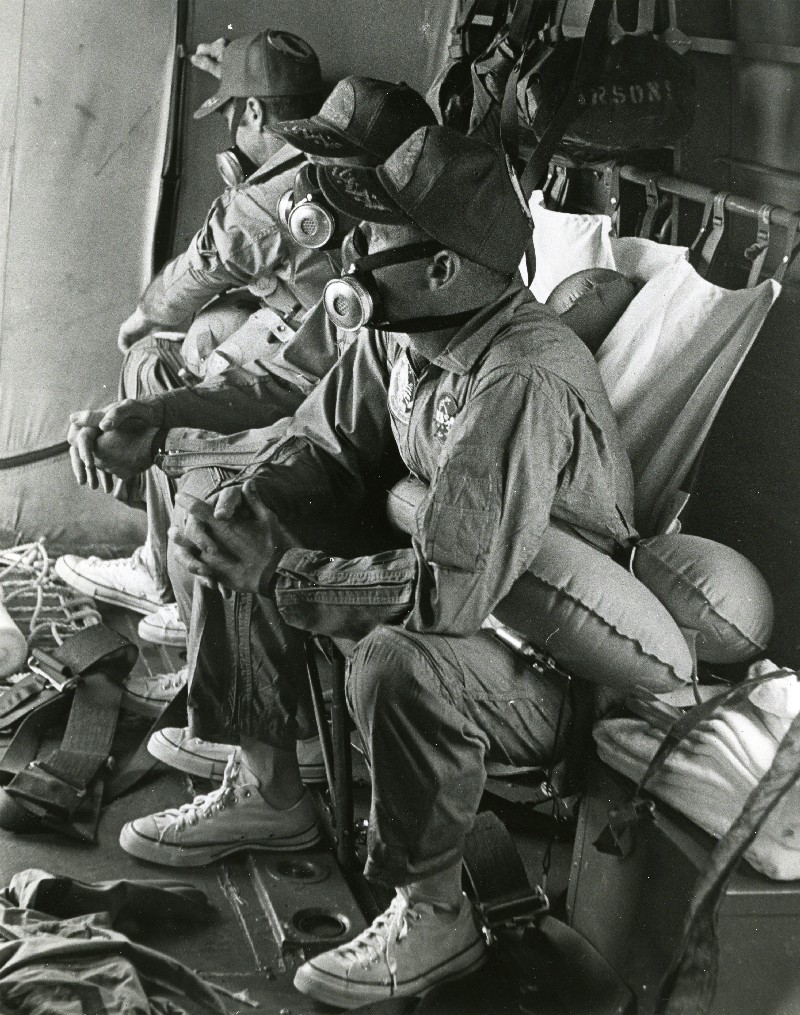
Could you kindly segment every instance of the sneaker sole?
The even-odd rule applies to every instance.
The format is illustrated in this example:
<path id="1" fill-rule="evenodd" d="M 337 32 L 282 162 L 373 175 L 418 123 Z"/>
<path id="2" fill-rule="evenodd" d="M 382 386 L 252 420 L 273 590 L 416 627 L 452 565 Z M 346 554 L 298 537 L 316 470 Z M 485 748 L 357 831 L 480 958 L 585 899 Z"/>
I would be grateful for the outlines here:
<path id="1" fill-rule="evenodd" d="M 152 644 L 158 644 L 183 648 L 187 646 L 187 641 L 185 632 L 175 632 L 152 629 L 140 622 L 137 628 L 137 632 L 140 639 Z"/>
<path id="2" fill-rule="evenodd" d="M 205 866 L 233 854 L 244 851 L 293 852 L 305 850 L 317 844 L 320 840 L 318 829 L 314 826 L 297 835 L 273 839 L 267 842 L 259 841 L 244 841 L 233 844 L 227 844 L 191 847 L 167 845 L 141 836 L 129 825 L 124 825 L 120 835 L 120 846 L 128 853 L 138 859 L 161 865 L 176 867 L 190 867 Z"/>
<path id="3" fill-rule="evenodd" d="M 222 779 L 227 762 L 227 758 L 223 761 L 216 761 L 202 758 L 168 741 L 158 731 L 150 737 L 147 746 L 148 752 L 158 760 L 170 767 L 189 775 L 207 779 Z M 231 750 L 238 750 L 232 745 Z"/>
<path id="4" fill-rule="evenodd" d="M 62 557 L 55 560 L 54 569 L 57 575 L 67 584 L 78 591 L 95 599 L 107 603 L 124 607 L 141 614 L 148 614 L 157 612 L 164 604 L 154 603 L 150 601 L 113 588 L 104 586 L 73 570 L 63 563 Z"/>
<path id="5" fill-rule="evenodd" d="M 130 694 L 123 686 L 123 691 L 121 701 L 121 708 L 126 712 L 152 719 L 158 718 L 169 703 L 169 700 L 159 701 L 155 701 L 138 697 Z M 178 693 L 177 688 L 175 693 Z"/>
<path id="6" fill-rule="evenodd" d="M 402 984 L 394 991 L 371 984 L 353 982 L 321 971 L 308 962 L 299 968 L 293 981 L 296 989 L 314 999 L 340 1008 L 349 1009 L 357 1008 L 365 1004 L 388 1000 L 392 998 L 413 996 L 440 984 L 461 978 L 481 968 L 487 960 L 488 954 L 483 938 L 479 938 L 471 946 L 438 967 Z"/>
<path id="7" fill-rule="evenodd" d="M 159 730 L 151 736 L 147 746 L 148 752 L 154 757 L 169 767 L 195 777 L 213 780 L 221 780 L 228 759 L 218 761 L 203 758 L 192 752 L 172 743 L 164 738 Z M 323 765 L 299 765 L 302 783 L 317 784 L 326 782 L 326 775 Z"/>

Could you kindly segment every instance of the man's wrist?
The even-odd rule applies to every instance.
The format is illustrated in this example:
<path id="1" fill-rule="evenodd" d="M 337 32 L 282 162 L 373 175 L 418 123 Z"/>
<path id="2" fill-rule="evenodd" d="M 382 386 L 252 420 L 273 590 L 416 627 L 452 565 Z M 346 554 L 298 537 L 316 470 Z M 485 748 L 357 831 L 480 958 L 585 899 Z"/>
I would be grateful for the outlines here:
<path id="1" fill-rule="evenodd" d="M 166 449 L 166 445 L 169 434 L 169 428 L 163 427 L 159 427 L 155 432 L 152 438 L 150 446 L 150 459 L 152 463 L 157 464 L 164 456 Z"/>

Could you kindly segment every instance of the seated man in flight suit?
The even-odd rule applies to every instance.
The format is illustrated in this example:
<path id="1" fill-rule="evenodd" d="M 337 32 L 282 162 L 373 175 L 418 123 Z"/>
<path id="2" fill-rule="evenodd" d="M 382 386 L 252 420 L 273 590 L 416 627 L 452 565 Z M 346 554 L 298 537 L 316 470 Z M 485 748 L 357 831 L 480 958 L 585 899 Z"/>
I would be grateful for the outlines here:
<path id="1" fill-rule="evenodd" d="M 301 151 L 276 134 L 278 119 L 269 113 L 273 102 L 280 118 L 309 105 L 308 95 L 253 98 L 252 90 L 287 92 L 320 84 L 316 62 L 315 80 L 304 81 L 305 63 L 294 69 L 305 43 L 286 33 L 266 33 L 233 42 L 222 50 L 220 91 L 197 111 L 205 116 L 213 107 L 233 118 L 241 103 L 245 106 L 236 133 L 238 149 L 266 162 L 243 183 L 216 200 L 203 227 L 185 253 L 169 263 L 145 291 L 137 310 L 121 328 L 121 342 L 134 343 L 125 356 L 120 397 L 133 399 L 175 390 L 177 405 L 191 401 L 179 373 L 186 366 L 201 372 L 201 358 L 217 370 L 226 366 L 223 354 L 248 375 L 268 375 L 281 383 L 257 392 L 261 406 L 256 416 L 243 414 L 232 430 L 264 425 L 264 407 L 274 406 L 269 422 L 291 414 L 333 363 L 337 351 L 320 332 L 318 351 L 306 332 L 302 342 L 296 341 L 299 324 L 320 299 L 324 285 L 338 268 L 338 250 L 343 233 L 334 235 L 328 242 L 302 245 L 277 223 L 279 202 L 309 165 Z M 129 558 L 106 561 L 69 555 L 56 563 L 59 576 L 85 593 L 147 613 L 140 625 L 140 634 L 149 640 L 183 643 L 186 629 L 174 603 L 160 605 L 172 597 L 166 567 L 168 517 L 158 476 L 150 470 L 144 479 L 149 533 L 144 547 Z M 366 78 L 348 78 L 339 83 L 312 124 L 313 136 L 305 130 L 298 139 L 304 148 L 323 138 L 329 157 L 375 166 L 416 128 L 436 120 L 421 96 L 408 86 Z M 177 323 L 225 288 L 246 285 L 264 304 L 259 312 L 247 305 L 245 319 L 233 317 L 240 325 L 219 349 L 208 338 L 207 318 L 219 318 L 218 310 L 204 311 L 195 321 L 180 352 L 177 344 L 146 333 L 151 329 Z M 214 430 L 212 416 L 195 425 Z M 231 317 L 231 305 L 222 308 Z"/>
<path id="2" fill-rule="evenodd" d="M 556 729 L 568 730 L 570 715 L 560 677 L 536 672 L 481 625 L 536 556 L 548 523 L 561 524 L 610 554 L 633 537 L 631 470 L 594 361 L 580 340 L 524 288 L 516 272 L 529 228 L 499 151 L 439 126 L 418 130 L 380 168 L 321 167 L 322 190 L 339 209 L 364 220 L 342 251 L 347 273 L 326 288 L 326 309 L 339 326 L 369 326 L 296 413 L 287 430 L 257 463 L 209 498 L 210 477 L 200 469 L 184 477 L 177 499 L 170 572 L 180 597 L 196 596 L 189 708 L 194 731 L 213 740 L 236 734 L 242 750 L 232 754 L 221 787 L 183 806 L 134 820 L 121 831 L 121 845 L 138 858 L 169 865 L 203 864 L 242 849 L 296 850 L 317 841 L 316 815 L 299 776 L 294 748 L 295 710 L 304 683 L 303 632 L 333 636 L 349 647 L 348 700 L 371 767 L 372 791 L 366 876 L 398 889 L 391 906 L 357 939 L 305 962 L 294 984 L 318 999 L 344 1008 L 417 991 L 480 966 L 486 948 L 460 884 L 464 841 L 477 811 L 490 757 L 515 765 L 546 764 L 557 750 Z M 429 486 L 410 549 L 360 550 L 358 526 L 375 508 L 363 499 L 390 451 Z"/>
<path id="3" fill-rule="evenodd" d="M 208 467 L 239 468 L 263 448 L 266 439 L 262 431 L 283 417 L 290 417 L 352 339 L 354 332 L 336 331 L 320 303 L 305 318 L 294 336 L 276 350 L 257 373 L 234 366 L 196 386 L 180 387 L 117 403 L 102 411 L 76 414 L 70 437 L 78 444 L 72 455 L 77 479 L 97 488 L 100 481 L 91 465 L 91 446 L 100 438 L 101 445 L 112 439 L 109 431 L 120 427 L 132 476 L 153 465 L 154 454 L 163 450 L 168 469 L 151 469 L 148 478 L 150 527 L 165 539 L 171 516 L 174 481 L 185 468 Z M 326 162 L 375 165 L 388 155 L 419 126 L 433 122 L 434 116 L 420 95 L 405 84 L 351 76 L 338 83 L 317 116 L 270 126 L 295 139 L 314 160 L 324 150 Z M 290 225 L 296 245 L 311 244 L 316 248 L 330 231 L 323 248 L 338 264 L 341 239 L 355 221 L 328 207 L 319 195 L 308 201 L 308 163 L 299 169 L 293 193 L 290 189 L 278 203 L 295 212 L 281 215 L 281 223 Z M 175 674 L 162 674 L 152 678 L 136 674 L 126 681 L 127 701 L 150 711 L 169 701 L 185 678 L 185 669 Z M 316 762 L 317 747 L 303 744 L 305 777 L 322 776 L 324 771 Z M 114 568 L 119 562 L 92 562 L 85 566 Z M 214 757 L 209 770 L 198 771 L 195 758 L 192 774 L 214 774 Z M 148 435 L 135 432 L 151 424 L 153 428 Z M 154 442 L 155 426 L 163 430 L 160 439 Z M 183 629 L 188 616 L 178 618 Z M 220 775 L 228 753 L 223 752 Z M 308 229 L 318 221 L 320 230 Z"/>

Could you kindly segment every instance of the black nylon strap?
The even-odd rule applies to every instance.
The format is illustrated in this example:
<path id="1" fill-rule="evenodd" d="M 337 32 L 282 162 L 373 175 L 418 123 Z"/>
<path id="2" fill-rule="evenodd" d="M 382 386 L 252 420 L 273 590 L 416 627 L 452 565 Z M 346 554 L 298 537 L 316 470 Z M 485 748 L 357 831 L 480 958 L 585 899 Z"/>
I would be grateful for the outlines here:
<path id="1" fill-rule="evenodd" d="M 602 852 L 625 856 L 632 852 L 636 843 L 635 827 L 640 815 L 644 813 L 652 815 L 652 805 L 642 799 L 642 795 L 651 779 L 662 770 L 668 759 L 691 732 L 725 704 L 735 704 L 748 697 L 758 687 L 785 675 L 787 671 L 777 670 L 732 686 L 718 695 L 694 707 L 675 721 L 666 732 L 665 736 L 638 783 L 630 801 L 610 811 L 608 824 L 601 832 L 594 844 Z"/>
<path id="2" fill-rule="evenodd" d="M 784 253 L 779 264 L 772 277 L 776 281 L 781 283 L 784 277 L 786 271 L 793 259 L 795 251 L 795 242 L 800 220 L 796 215 L 793 215 L 787 227 Z"/>
<path id="3" fill-rule="evenodd" d="M 602 56 L 603 44 L 612 10 L 613 0 L 594 0 L 581 47 L 573 80 L 561 104 L 542 135 L 520 178 L 520 187 L 527 200 L 545 174 L 551 157 L 578 108 L 580 91 L 597 70 Z"/>
<path id="4" fill-rule="evenodd" d="M 17 712 L 23 705 L 40 694 L 44 685 L 42 679 L 34 675 L 30 674 L 7 689 L 0 693 L 0 719 L 6 719 L 9 714 Z"/>
<path id="5" fill-rule="evenodd" d="M 773 206 L 769 204 L 764 204 L 759 208 L 757 234 L 754 244 L 745 250 L 745 257 L 751 261 L 751 269 L 746 283 L 747 287 L 753 287 L 758 284 L 768 252 L 770 244 L 770 219 Z"/>
<path id="6" fill-rule="evenodd" d="M 42 732 L 54 720 L 57 707 L 46 702 L 33 710 L 17 732 L 4 759 L 3 770 L 8 783 L 6 792 L 16 803 L 51 827 L 61 828 L 81 838 L 93 838 L 99 816 L 102 788 L 97 777 L 109 758 L 117 722 L 122 691 L 121 682 L 135 661 L 138 651 L 134 645 L 104 625 L 97 625 L 72 636 L 51 653 L 35 651 L 36 661 L 53 679 L 74 687 L 68 721 L 60 747 L 41 760 L 34 760 Z M 51 692 L 63 709 L 68 699 L 65 693 Z"/>
<path id="7" fill-rule="evenodd" d="M 660 987 L 656 1015 L 706 1015 L 711 1005 L 716 989 L 719 964 L 719 949 L 717 935 L 718 913 L 729 882 L 740 860 L 775 807 L 800 777 L 800 716 L 798 714 L 780 743 L 770 768 L 749 795 L 741 812 L 728 831 L 717 843 L 710 856 L 706 870 L 698 878 L 681 940 Z"/>
<path id="8" fill-rule="evenodd" d="M 125 638 L 103 624 L 96 624 L 85 629 L 67 639 L 49 654 L 35 648 L 31 654 L 44 666 L 54 668 L 54 660 L 66 677 L 74 677 L 88 672 L 102 662 L 103 668 L 111 672 L 120 672 L 120 679 L 128 674 L 135 663 L 138 653 L 136 646 Z"/>
<path id="9" fill-rule="evenodd" d="M 106 777 L 103 795 L 103 803 L 111 802 L 129 791 L 150 773 L 158 763 L 147 750 L 147 744 L 151 736 L 160 729 L 172 726 L 182 727 L 186 725 L 186 706 L 188 694 L 187 686 L 185 684 L 164 708 L 152 725 L 134 753 L 123 765 L 112 771 L 110 777 Z"/>

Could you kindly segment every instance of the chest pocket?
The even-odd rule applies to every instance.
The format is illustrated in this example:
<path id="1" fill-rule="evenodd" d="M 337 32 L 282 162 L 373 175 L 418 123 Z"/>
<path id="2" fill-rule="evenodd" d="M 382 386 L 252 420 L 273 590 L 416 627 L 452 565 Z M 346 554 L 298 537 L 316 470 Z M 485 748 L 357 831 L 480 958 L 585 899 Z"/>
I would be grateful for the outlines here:
<path id="1" fill-rule="evenodd" d="M 501 484 L 495 469 L 475 470 L 463 458 L 450 460 L 438 477 L 434 495 L 427 507 L 421 521 L 421 536 L 423 553 L 430 563 L 454 570 L 481 571 L 485 570 L 493 539 L 499 525 L 501 513 Z"/>

